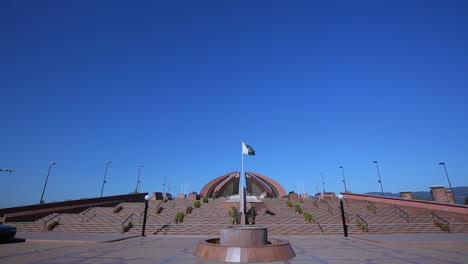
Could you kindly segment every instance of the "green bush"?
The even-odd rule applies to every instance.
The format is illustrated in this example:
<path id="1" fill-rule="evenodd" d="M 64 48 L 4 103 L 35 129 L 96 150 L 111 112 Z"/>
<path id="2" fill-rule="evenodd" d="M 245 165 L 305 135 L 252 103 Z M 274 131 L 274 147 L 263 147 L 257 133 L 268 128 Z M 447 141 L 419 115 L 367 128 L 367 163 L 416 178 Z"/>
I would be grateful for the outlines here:
<path id="1" fill-rule="evenodd" d="M 294 205 L 294 209 L 297 214 L 301 214 L 303 211 L 300 205 Z"/>
<path id="2" fill-rule="evenodd" d="M 123 230 L 121 231 L 126 232 L 127 232 L 134 226 L 132 222 L 130 221 L 127 225 L 123 226 Z"/>
<path id="3" fill-rule="evenodd" d="M 59 222 L 57 221 L 55 221 L 53 222 L 49 224 L 48 223 L 47 230 L 52 231 L 55 227 L 59 225 Z"/>
<path id="4" fill-rule="evenodd" d="M 182 222 L 185 215 L 183 212 L 178 212 L 177 214 L 176 212 L 175 221 L 178 223 Z"/>
<path id="5" fill-rule="evenodd" d="M 375 207 L 372 206 L 368 204 L 367 206 L 366 204 L 366 207 L 371 213 L 376 214 L 376 210 Z"/>
<path id="6" fill-rule="evenodd" d="M 363 222 L 359 221 L 357 223 L 360 229 L 364 232 L 369 232 L 368 229 L 367 224 L 366 226 Z"/>
<path id="7" fill-rule="evenodd" d="M 158 207 L 156 210 L 156 214 L 159 214 L 163 211 L 164 207 Z"/>
<path id="8" fill-rule="evenodd" d="M 253 205 L 249 210 L 248 214 L 254 217 L 254 219 L 257 214 L 256 209 Z"/>
<path id="9" fill-rule="evenodd" d="M 293 207 L 293 203 L 291 201 L 287 201 L 286 203 L 287 207 L 293 208 L 291 207 Z"/>
<path id="10" fill-rule="evenodd" d="M 231 221 L 233 225 L 237 224 L 237 208 L 233 206 L 231 206 L 231 210 L 230 208 L 229 214 Z"/>
<path id="11" fill-rule="evenodd" d="M 250 225 L 256 224 L 255 223 L 255 217 L 251 215 L 249 216 L 248 216 L 247 220 Z"/>
<path id="12" fill-rule="evenodd" d="M 206 197 L 205 197 L 202 199 L 203 203 L 208 203 L 209 201 L 210 200 Z"/>
<path id="13" fill-rule="evenodd" d="M 443 223 L 437 221 L 433 223 L 440 228 L 440 229 L 444 231 L 448 231 L 450 234 L 450 230 L 449 226 Z"/>
<path id="14" fill-rule="evenodd" d="M 120 205 L 114 208 L 114 213 L 118 213 L 124 208 Z"/>
<path id="15" fill-rule="evenodd" d="M 195 208 L 199 208 L 201 206 L 201 202 L 197 200 L 197 201 L 194 202 L 194 206 Z"/>
<path id="16" fill-rule="evenodd" d="M 315 222 L 315 219 L 312 214 L 306 212 L 305 214 L 304 212 L 304 217 L 307 222 L 312 223 L 310 222 Z"/>

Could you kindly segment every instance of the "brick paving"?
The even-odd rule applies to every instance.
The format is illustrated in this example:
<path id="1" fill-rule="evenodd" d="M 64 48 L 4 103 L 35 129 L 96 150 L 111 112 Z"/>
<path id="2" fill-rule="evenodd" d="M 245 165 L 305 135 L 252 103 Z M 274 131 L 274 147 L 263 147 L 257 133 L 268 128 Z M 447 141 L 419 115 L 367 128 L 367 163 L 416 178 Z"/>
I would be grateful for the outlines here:
<path id="1" fill-rule="evenodd" d="M 19 239 L 13 242 L 0 244 L 0 263 L 23 264 L 50 264 L 65 263 L 98 264 L 110 263 L 125 264 L 143 264 L 150 263 L 171 264 L 175 263 L 186 264 L 213 264 L 224 262 L 208 261 L 194 257 L 192 253 L 198 242 L 205 237 L 193 236 L 164 236 L 130 237 L 126 235 L 119 237 L 115 234 L 78 234 L 58 233 L 53 236 L 49 233 L 35 234 L 19 233 L 17 237 L 26 239 Z M 467 263 L 468 255 L 468 234 L 431 234 L 371 235 L 365 235 L 356 235 L 346 238 L 337 235 L 289 236 L 275 236 L 289 240 L 297 256 L 291 260 L 268 262 L 277 264 L 336 263 L 435 263 Z"/>

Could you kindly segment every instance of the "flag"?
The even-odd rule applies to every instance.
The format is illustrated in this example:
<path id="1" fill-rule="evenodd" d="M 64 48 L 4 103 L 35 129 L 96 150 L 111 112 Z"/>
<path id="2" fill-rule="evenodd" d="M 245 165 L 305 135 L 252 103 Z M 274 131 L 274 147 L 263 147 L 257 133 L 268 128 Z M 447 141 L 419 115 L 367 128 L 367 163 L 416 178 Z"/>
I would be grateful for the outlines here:
<path id="1" fill-rule="evenodd" d="M 255 155 L 255 151 L 252 147 L 248 145 L 243 142 L 242 143 L 242 154 L 251 155 Z"/>

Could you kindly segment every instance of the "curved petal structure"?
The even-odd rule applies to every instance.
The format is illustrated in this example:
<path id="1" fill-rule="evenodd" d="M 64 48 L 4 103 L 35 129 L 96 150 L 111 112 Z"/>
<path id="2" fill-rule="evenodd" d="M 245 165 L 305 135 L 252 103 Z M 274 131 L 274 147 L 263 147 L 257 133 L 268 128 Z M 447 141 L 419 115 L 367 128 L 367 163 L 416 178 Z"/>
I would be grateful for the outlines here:
<path id="1" fill-rule="evenodd" d="M 226 197 L 239 194 L 240 172 L 235 171 L 216 178 L 207 183 L 200 192 L 200 195 L 204 197 Z M 247 193 L 251 195 L 276 198 L 285 196 L 286 193 L 283 187 L 277 182 L 263 175 L 252 172 L 246 172 L 245 175 L 246 179 Z"/>

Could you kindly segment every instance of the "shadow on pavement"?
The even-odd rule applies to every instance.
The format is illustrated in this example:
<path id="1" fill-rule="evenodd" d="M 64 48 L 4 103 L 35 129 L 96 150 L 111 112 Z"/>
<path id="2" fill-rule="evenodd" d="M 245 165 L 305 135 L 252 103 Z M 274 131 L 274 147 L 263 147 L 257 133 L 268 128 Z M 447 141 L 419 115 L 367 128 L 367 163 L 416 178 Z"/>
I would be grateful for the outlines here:
<path id="1" fill-rule="evenodd" d="M 12 238 L 12 239 L 5 241 L 0 241 L 0 244 L 11 244 L 25 242 L 26 240 L 27 239 L 19 238 Z"/>

